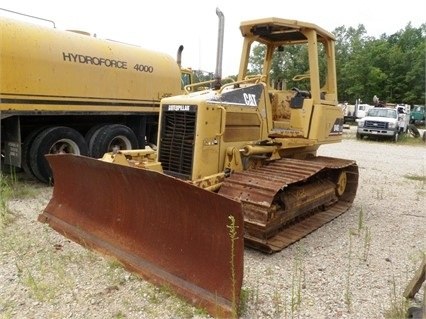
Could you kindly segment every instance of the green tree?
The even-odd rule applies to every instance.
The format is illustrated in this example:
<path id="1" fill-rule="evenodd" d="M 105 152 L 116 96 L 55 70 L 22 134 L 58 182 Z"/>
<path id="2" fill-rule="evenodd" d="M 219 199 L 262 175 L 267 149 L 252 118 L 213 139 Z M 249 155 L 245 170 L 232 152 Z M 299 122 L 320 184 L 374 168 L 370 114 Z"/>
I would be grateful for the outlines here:
<path id="1" fill-rule="evenodd" d="M 356 99 L 360 99 L 364 102 L 372 104 L 373 96 L 376 95 L 382 100 L 393 103 L 425 104 L 426 78 L 425 74 L 426 48 L 426 24 L 422 24 L 419 28 L 413 28 L 409 22 L 404 30 L 399 31 L 391 35 L 383 34 L 378 38 L 368 36 L 364 25 L 360 24 L 357 28 L 341 26 L 332 31 L 336 37 L 336 68 L 339 100 L 354 103 Z M 292 46 L 283 50 L 278 50 L 274 55 L 270 75 L 271 84 L 280 80 L 284 80 L 287 88 L 296 87 L 305 90 L 303 81 L 297 82 L 292 80 L 295 75 L 309 73 L 306 48 L 296 46 Z M 253 48 L 250 60 L 250 74 L 262 74 L 262 64 L 265 53 L 265 46 L 259 45 Z M 320 67 L 324 66 L 324 61 L 320 59 Z"/>

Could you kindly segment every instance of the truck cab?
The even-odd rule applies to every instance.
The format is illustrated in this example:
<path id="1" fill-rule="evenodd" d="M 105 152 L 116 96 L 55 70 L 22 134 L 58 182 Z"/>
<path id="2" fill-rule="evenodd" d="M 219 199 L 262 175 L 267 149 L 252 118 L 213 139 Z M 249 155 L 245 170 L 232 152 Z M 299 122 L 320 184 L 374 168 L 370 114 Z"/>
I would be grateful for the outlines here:
<path id="1" fill-rule="evenodd" d="M 410 123 L 413 124 L 421 123 L 425 123 L 426 111 L 426 106 L 422 105 L 414 105 L 410 115 Z"/>
<path id="2" fill-rule="evenodd" d="M 361 139 L 365 137 L 374 138 L 389 138 L 396 142 L 398 141 L 399 132 L 400 130 L 399 126 L 398 113 L 396 109 L 392 108 L 374 107 L 368 111 L 367 115 L 362 119 L 358 121 L 357 133 L 356 134 L 357 139 Z"/>

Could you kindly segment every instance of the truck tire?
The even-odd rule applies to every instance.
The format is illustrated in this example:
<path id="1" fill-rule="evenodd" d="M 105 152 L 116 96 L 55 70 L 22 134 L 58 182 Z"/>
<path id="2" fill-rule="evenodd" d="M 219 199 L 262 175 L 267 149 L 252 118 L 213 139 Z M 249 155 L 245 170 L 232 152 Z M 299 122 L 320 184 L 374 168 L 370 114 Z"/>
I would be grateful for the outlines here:
<path id="1" fill-rule="evenodd" d="M 34 175 L 34 173 L 31 167 L 30 158 L 30 150 L 34 140 L 39 133 L 43 130 L 47 128 L 45 127 L 41 128 L 39 128 L 32 131 L 25 137 L 22 148 L 21 159 L 21 166 L 27 176 L 34 178 L 38 178 Z"/>
<path id="2" fill-rule="evenodd" d="M 68 127 L 60 126 L 52 127 L 42 130 L 34 139 L 30 148 L 30 167 L 35 177 L 40 181 L 45 183 L 49 183 L 53 182 L 53 176 L 49 165 L 45 157 L 46 154 L 53 154 L 70 153 L 80 155 L 88 155 L 88 149 L 87 144 L 83 136 L 76 130 Z"/>
<path id="3" fill-rule="evenodd" d="M 395 143 L 397 143 L 399 139 L 399 131 L 396 131 L 392 138 L 392 141 Z"/>
<path id="4" fill-rule="evenodd" d="M 127 150 L 134 149 L 138 147 L 138 143 L 137 138 L 133 131 L 128 127 L 124 125 L 118 124 L 112 124 L 110 125 L 105 125 L 101 127 L 94 133 L 89 142 L 90 156 L 97 158 L 101 158 L 106 152 L 112 152 L 116 148 L 119 150 Z"/>
<path id="5" fill-rule="evenodd" d="M 423 142 L 426 142 L 426 131 L 424 131 L 422 137 Z"/>
<path id="6" fill-rule="evenodd" d="M 407 310 L 407 314 L 406 318 L 418 319 L 422 319 L 422 308 L 420 307 L 411 307 Z"/>
<path id="7" fill-rule="evenodd" d="M 102 124 L 97 124 L 90 128 L 85 135 L 85 139 L 87 144 L 89 147 L 89 155 L 90 153 L 90 142 L 94 135 L 97 134 L 100 128 L 106 125 L 112 125 L 109 123 L 100 123 Z"/>
<path id="8" fill-rule="evenodd" d="M 98 135 L 100 130 L 105 126 L 109 125 L 113 125 L 112 124 L 102 123 L 103 124 L 98 124 L 89 129 L 85 136 L 85 139 L 88 146 L 89 156 L 92 157 L 97 157 L 92 154 L 92 152 L 93 144 L 95 140 L 95 136 L 97 136 Z"/>
<path id="9" fill-rule="evenodd" d="M 420 133 L 416 126 L 414 124 L 410 124 L 409 126 L 408 124 L 408 130 L 410 133 L 414 138 L 418 138 L 420 135 Z"/>

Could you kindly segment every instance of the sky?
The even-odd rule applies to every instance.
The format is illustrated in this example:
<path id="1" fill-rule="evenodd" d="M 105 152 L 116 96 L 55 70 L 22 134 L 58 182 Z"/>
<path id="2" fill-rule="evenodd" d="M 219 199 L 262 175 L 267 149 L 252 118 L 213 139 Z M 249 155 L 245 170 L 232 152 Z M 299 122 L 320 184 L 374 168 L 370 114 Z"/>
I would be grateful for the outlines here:
<path id="1" fill-rule="evenodd" d="M 206 1 L 198 0 L 150 0 L 146 1 L 128 0 L 115 1 L 83 0 L 62 1 L 56 0 L 1 0 L 0 8 L 14 11 L 54 21 L 57 29 L 68 29 L 85 31 L 95 35 L 99 38 L 115 40 L 132 44 L 169 54 L 175 58 L 179 45 L 183 45 L 182 66 L 214 73 L 216 67 L 218 28 L 217 7 L 223 12 L 225 19 L 222 66 L 222 76 L 236 75 L 238 71 L 242 42 L 239 26 L 241 21 L 271 17 L 298 20 L 313 23 L 331 32 L 341 26 L 357 28 L 361 23 L 365 27 L 368 36 L 379 37 L 383 34 L 390 35 L 405 29 L 409 22 L 415 28 L 426 22 L 426 0 L 411 0 L 388 2 L 384 5 L 383 1 L 365 0 L 348 1 L 330 0 L 308 0 L 302 1 L 266 0 L 210 0 Z M 26 19 L 0 10 L 0 15 L 20 19 Z M 42 22 L 30 19 L 36 23 Z"/>

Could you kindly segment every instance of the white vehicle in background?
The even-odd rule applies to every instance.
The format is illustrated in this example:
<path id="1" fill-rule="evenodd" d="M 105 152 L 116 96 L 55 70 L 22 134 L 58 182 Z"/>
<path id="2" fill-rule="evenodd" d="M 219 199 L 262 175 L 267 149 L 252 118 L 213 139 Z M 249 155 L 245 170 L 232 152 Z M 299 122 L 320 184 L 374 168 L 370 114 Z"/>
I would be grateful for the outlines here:
<path id="1" fill-rule="evenodd" d="M 406 104 L 397 104 L 395 108 L 396 108 L 398 115 L 398 121 L 400 132 L 401 133 L 407 133 L 409 125 L 410 119 L 410 105 Z"/>
<path id="2" fill-rule="evenodd" d="M 356 115 L 357 119 L 361 119 L 365 117 L 370 109 L 374 107 L 373 105 L 365 104 L 357 104 L 356 107 Z"/>
<path id="3" fill-rule="evenodd" d="M 398 114 L 397 110 L 394 108 L 382 107 L 375 107 L 370 109 L 365 117 L 357 121 L 358 123 L 357 131 L 356 135 L 357 139 L 361 139 L 365 137 L 372 138 L 389 138 L 395 142 L 399 141 L 398 140 L 400 129 L 399 127 Z"/>
<path id="4" fill-rule="evenodd" d="M 344 123 L 351 122 L 355 122 L 360 119 L 365 117 L 368 110 L 374 107 L 373 105 L 359 103 L 362 102 L 358 99 L 357 98 L 355 105 L 346 104 L 346 103 L 342 105 L 342 108 L 344 112 Z"/>

